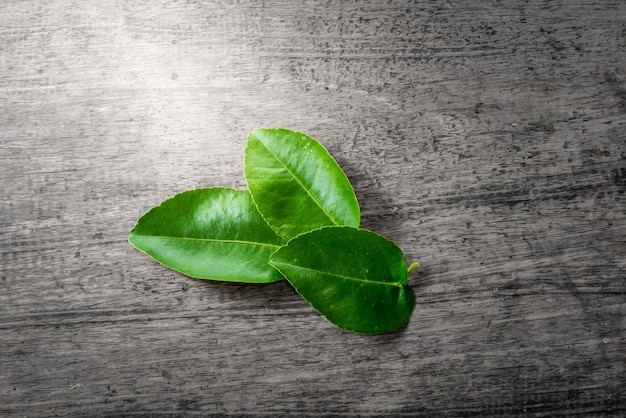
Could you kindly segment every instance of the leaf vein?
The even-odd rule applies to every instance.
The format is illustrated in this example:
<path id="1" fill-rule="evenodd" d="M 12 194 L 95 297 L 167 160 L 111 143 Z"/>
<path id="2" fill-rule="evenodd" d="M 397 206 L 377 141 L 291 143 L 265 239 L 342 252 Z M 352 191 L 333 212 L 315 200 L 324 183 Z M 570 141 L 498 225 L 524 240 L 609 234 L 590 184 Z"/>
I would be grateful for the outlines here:
<path id="1" fill-rule="evenodd" d="M 167 236 L 157 235 L 137 235 L 140 236 L 167 239 L 175 240 L 192 241 L 196 241 L 216 243 L 229 243 L 247 245 L 259 246 L 272 248 L 277 249 L 281 247 L 280 245 L 265 243 L 250 241 L 239 240 L 221 239 L 201 238 L 185 237 Z"/>
<path id="2" fill-rule="evenodd" d="M 355 277 L 347 276 L 342 275 L 334 273 L 317 270 L 310 268 L 302 266 L 295 265 L 287 263 L 282 263 L 272 262 L 269 264 L 274 264 L 278 267 L 279 266 L 288 266 L 295 269 L 299 270 L 303 270 L 307 271 L 321 274 L 335 277 L 347 280 L 362 282 L 370 284 L 376 284 L 392 286 L 397 287 L 401 287 L 404 285 L 400 282 L 388 282 L 372 280 L 368 280 Z"/>

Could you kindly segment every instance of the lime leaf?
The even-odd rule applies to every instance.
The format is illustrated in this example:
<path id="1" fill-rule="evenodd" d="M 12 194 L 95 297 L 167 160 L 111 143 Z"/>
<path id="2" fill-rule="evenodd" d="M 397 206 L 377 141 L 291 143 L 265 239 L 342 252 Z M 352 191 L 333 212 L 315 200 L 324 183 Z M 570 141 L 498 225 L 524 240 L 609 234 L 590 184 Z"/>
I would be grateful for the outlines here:
<path id="1" fill-rule="evenodd" d="M 287 245 L 276 251 L 270 258 L 270 264 L 280 271 L 302 297 L 331 322 L 341 328 L 367 334 L 375 334 L 395 330 L 407 322 L 415 306 L 415 296 L 413 291 L 407 284 L 407 267 L 402 251 L 391 241 L 370 231 L 349 227 L 325 227 L 301 235 L 289 241 Z"/>
<path id="2" fill-rule="evenodd" d="M 328 152 L 319 142 L 302 133 L 280 128 L 260 128 L 250 132 L 245 153 L 245 163 L 244 172 L 250 192 L 259 211 L 268 224 L 283 238 L 290 239 L 302 233 L 324 226 L 349 226 L 358 227 L 360 222 L 360 212 L 358 202 L 348 178 Z"/>
<path id="3" fill-rule="evenodd" d="M 164 265 L 192 277 L 228 281 L 261 283 L 281 280 L 282 276 L 268 264 L 270 255 L 285 243 L 266 223 L 257 211 L 248 191 L 223 188 L 201 188 L 183 192 L 166 200 L 143 215 L 130 233 L 129 240 L 131 244 Z"/>

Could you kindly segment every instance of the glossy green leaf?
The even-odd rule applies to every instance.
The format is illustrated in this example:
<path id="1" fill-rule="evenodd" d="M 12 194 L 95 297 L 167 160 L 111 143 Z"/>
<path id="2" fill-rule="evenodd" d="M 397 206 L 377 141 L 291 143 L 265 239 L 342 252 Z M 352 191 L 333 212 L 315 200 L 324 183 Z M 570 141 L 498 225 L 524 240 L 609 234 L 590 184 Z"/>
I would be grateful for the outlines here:
<path id="1" fill-rule="evenodd" d="M 268 264 L 269 256 L 285 243 L 267 224 L 257 211 L 248 191 L 219 188 L 201 188 L 180 193 L 154 207 L 140 218 L 129 236 L 130 243 L 164 265 L 192 277 L 215 280 L 260 283 L 280 280 L 282 276 Z"/>
<path id="2" fill-rule="evenodd" d="M 337 226 L 341 225 L 358 227 L 360 222 L 360 212 L 358 203 L 352 187 L 345 174 L 323 146 L 312 138 L 302 133 L 280 128 L 256 129 L 250 133 L 245 153 L 245 166 L 244 171 L 249 190 L 260 213 L 270 226 L 283 238 L 290 239 L 302 233 L 324 226 Z"/>
<path id="3" fill-rule="evenodd" d="M 293 286 L 300 295 L 331 322 L 344 329 L 369 334 L 383 333 L 397 329 L 407 322 L 413 310 L 415 302 L 414 292 L 407 284 L 407 266 L 401 250 L 392 242 L 381 236 L 369 231 L 348 227 L 324 227 L 296 237 L 274 253 L 270 259 L 270 264 L 277 268 Z"/>

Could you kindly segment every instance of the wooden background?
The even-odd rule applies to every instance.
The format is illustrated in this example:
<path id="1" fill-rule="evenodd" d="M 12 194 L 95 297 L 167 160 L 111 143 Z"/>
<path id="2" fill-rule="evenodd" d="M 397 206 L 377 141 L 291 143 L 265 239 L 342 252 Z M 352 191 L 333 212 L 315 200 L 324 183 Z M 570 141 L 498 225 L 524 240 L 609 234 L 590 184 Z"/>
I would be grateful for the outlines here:
<path id="1" fill-rule="evenodd" d="M 626 404 L 626 2 L 594 0 L 542 1 L 315 1 L 49 0 L 4 0 L 0 7 L 0 416 L 178 416 L 182 415 L 411 416 L 625 416 Z M 324 320 L 286 284 L 243 285 L 194 280 L 164 268 L 127 244 L 127 234 L 139 216 L 162 200 L 185 189 L 216 185 L 243 188 L 243 153 L 248 131 L 263 126 L 280 126 L 307 132 L 325 145 L 351 178 L 362 208 L 363 226 L 396 241 L 411 261 L 423 263 L 409 278 L 417 294 L 417 307 L 408 325 L 396 333 L 369 337 L 343 331 Z"/>

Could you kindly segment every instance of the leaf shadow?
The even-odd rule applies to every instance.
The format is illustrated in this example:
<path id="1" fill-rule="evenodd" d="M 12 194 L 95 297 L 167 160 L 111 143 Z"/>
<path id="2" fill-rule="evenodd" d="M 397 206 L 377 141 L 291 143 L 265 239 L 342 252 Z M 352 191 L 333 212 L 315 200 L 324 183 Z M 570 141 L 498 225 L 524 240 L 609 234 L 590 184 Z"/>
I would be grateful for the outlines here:
<path id="1" fill-rule="evenodd" d="M 245 303 L 246 309 L 264 309 L 270 307 L 275 307 L 288 304 L 293 297 L 293 289 L 286 280 L 282 280 L 270 283 L 245 283 L 199 279 L 182 276 L 192 283 L 199 289 L 206 290 L 206 295 L 213 295 L 218 303 L 224 303 L 228 304 L 237 303 Z"/>
<path id="2" fill-rule="evenodd" d="M 361 210 L 361 228 L 370 230 L 374 232 L 381 233 L 380 231 L 388 231 L 393 229 L 394 221 L 394 216 L 397 212 L 397 208 L 399 204 L 394 198 L 393 193 L 374 178 L 363 170 L 360 165 L 356 164 L 353 160 L 345 160 L 341 158 L 336 158 L 337 163 L 341 166 L 353 187 Z"/>
<path id="3" fill-rule="evenodd" d="M 286 280 L 270 283 L 263 283 L 259 284 L 218 281 L 191 278 L 184 275 L 184 278 L 194 284 L 195 289 L 203 293 L 198 299 L 212 298 L 212 304 L 237 305 L 238 310 L 245 306 L 247 314 L 256 315 L 255 311 L 259 312 L 267 310 L 271 310 L 272 317 L 280 321 L 289 321 L 293 316 L 294 309 L 306 313 L 307 321 L 312 321 L 309 325 L 313 328 L 317 326 L 324 328 L 328 327 L 334 330 L 328 334 L 338 336 L 348 342 L 356 339 L 365 343 L 384 346 L 401 342 L 411 335 L 410 327 L 411 319 L 405 324 L 396 330 L 379 334 L 366 334 L 344 330 L 330 323 L 322 314 L 318 312 L 304 300 Z M 300 315 L 299 321 L 301 324 L 303 319 Z"/>
<path id="4" fill-rule="evenodd" d="M 371 336 L 373 341 L 379 343 L 394 343 L 402 340 L 406 333 L 408 328 L 409 322 L 406 323 L 406 324 L 394 331 L 382 334 L 376 334 Z"/>

